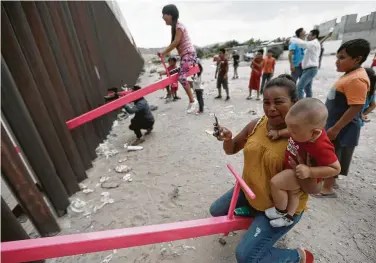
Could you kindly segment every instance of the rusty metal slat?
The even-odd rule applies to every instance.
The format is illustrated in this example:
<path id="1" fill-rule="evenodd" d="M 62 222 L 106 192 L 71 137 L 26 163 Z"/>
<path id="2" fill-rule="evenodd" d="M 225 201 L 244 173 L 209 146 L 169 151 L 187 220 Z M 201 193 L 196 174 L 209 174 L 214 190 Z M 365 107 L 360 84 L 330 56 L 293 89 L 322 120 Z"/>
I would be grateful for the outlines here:
<path id="1" fill-rule="evenodd" d="M 52 47 L 59 46 L 62 53 L 62 57 L 56 58 L 57 62 L 62 66 L 62 61 L 65 62 L 67 72 L 72 85 L 68 86 L 66 85 L 68 93 L 71 99 L 76 101 L 75 105 L 81 114 L 90 110 L 89 106 L 81 91 L 82 87 L 81 81 L 79 77 L 79 72 L 74 58 L 70 41 L 63 27 L 63 23 L 57 9 L 49 2 L 35 2 L 43 21 L 50 19 L 53 25 L 52 29 L 48 28 L 48 35 L 52 36 L 55 32 L 58 39 L 52 39 Z M 98 141 L 93 124 L 83 125 L 85 140 L 89 150 L 88 152 L 92 159 L 96 158 L 95 150 Z"/>
<path id="2" fill-rule="evenodd" d="M 80 85 L 75 82 L 76 80 L 70 71 L 68 66 L 69 58 L 66 59 L 67 54 L 63 54 L 62 45 L 65 43 L 59 40 L 57 35 L 60 31 L 57 23 L 55 28 L 46 5 L 45 2 L 36 2 L 35 5 L 37 9 L 49 41 L 49 45 L 51 48 L 60 74 L 63 82 L 66 89 L 67 94 L 69 98 L 69 102 L 72 107 L 75 116 L 79 115 L 87 111 L 85 107 L 85 103 L 80 100 L 80 94 L 76 94 L 77 90 L 74 87 Z M 91 162 L 95 157 L 95 153 L 93 152 L 90 140 L 91 136 L 85 136 L 94 132 L 93 129 L 92 124 L 88 124 L 83 126 L 78 129 L 84 139 L 80 140 L 77 144 L 83 144 L 83 149 L 81 153 L 82 159 L 84 160 L 85 168 L 87 169 L 93 166 Z"/>
<path id="3" fill-rule="evenodd" d="M 77 34 L 75 24 L 73 23 L 71 15 L 68 7 L 67 2 L 55 2 L 51 4 L 60 6 L 59 12 L 64 22 L 64 27 L 66 31 L 70 38 L 73 49 L 72 50 L 78 66 L 78 69 L 80 73 L 79 75 L 81 79 L 82 86 L 85 97 L 88 102 L 91 110 L 92 109 L 96 108 L 94 95 L 92 89 L 92 84 L 88 75 L 88 71 L 85 64 L 85 60 L 83 55 L 83 51 L 81 48 Z M 102 132 L 103 134 L 102 125 L 102 121 L 98 119 L 93 122 L 95 128 L 98 136 L 97 144 L 101 141 L 99 138 L 103 137 Z"/>
<path id="4" fill-rule="evenodd" d="M 3 56 L 22 96 L 29 110 L 41 136 L 48 152 L 54 164 L 60 178 L 69 194 L 72 194 L 79 190 L 76 178 L 65 155 L 65 153 L 54 128 L 46 107 L 37 88 L 32 74 L 13 30 L 13 27 L 10 22 L 7 14 L 4 8 L 2 8 L 2 45 L 1 47 Z M 3 7 L 5 2 L 1 2 Z M 7 2 L 12 4 L 12 2 Z"/>
<path id="5" fill-rule="evenodd" d="M 106 81 L 106 86 L 107 88 L 112 87 L 117 87 L 117 85 L 111 85 L 110 70 L 107 66 L 106 58 L 105 54 L 106 52 L 103 46 L 101 37 L 98 31 L 99 24 L 94 14 L 94 6 L 99 2 L 83 2 L 81 3 L 85 5 L 88 16 L 89 22 L 92 26 L 93 27 L 91 27 L 94 32 L 95 39 L 95 43 L 98 49 L 98 53 L 97 53 L 101 59 L 101 72 L 103 72 L 103 77 L 105 77 Z M 107 115 L 108 120 L 109 118 L 109 123 L 108 130 L 110 130 L 112 126 L 113 121 L 117 118 L 117 112 L 115 111 Z"/>
<path id="6" fill-rule="evenodd" d="M 55 167 L 51 159 L 28 111 L 20 94 L 5 62 L 3 58 L 1 60 L 1 91 L 2 103 L 1 108 L 12 130 L 18 141 L 22 146 L 23 151 L 34 171 L 46 194 L 58 215 L 63 215 L 69 204 L 68 195 L 59 177 L 57 176 Z"/>
<path id="7" fill-rule="evenodd" d="M 81 181 L 87 178 L 82 160 L 77 148 L 83 144 L 77 144 L 73 141 L 72 134 L 66 129 L 65 120 L 74 116 L 65 87 L 60 75 L 41 21 L 34 2 L 21 2 L 27 19 L 29 23 L 31 32 L 27 30 L 27 38 L 30 39 L 26 48 L 30 49 L 34 51 L 35 65 L 34 70 L 38 71 L 34 75 L 39 75 L 39 80 L 43 82 L 38 84 L 40 90 L 49 109 L 52 109 L 51 116 L 69 161 L 78 180 Z M 84 143 L 83 138 L 80 132 L 73 134 L 78 135 L 75 141 Z M 86 151 L 86 147 L 80 151 Z"/>
<path id="8" fill-rule="evenodd" d="M 72 2 L 74 1 L 66 3 L 69 8 L 70 15 L 75 27 L 77 38 L 81 47 L 83 57 L 86 67 L 91 86 L 90 88 L 93 101 L 96 108 L 104 104 L 104 100 L 103 98 L 107 89 L 102 84 L 95 71 L 95 67 L 97 66 L 96 59 L 96 55 L 93 51 L 93 40 L 92 36 L 91 27 L 83 29 L 86 21 L 84 20 L 87 15 L 86 13 L 81 13 L 78 15 L 77 11 L 77 6 L 81 4 L 80 2 Z M 99 118 L 101 126 L 101 131 L 100 135 L 102 140 L 105 139 L 108 133 L 108 118 L 104 116 Z"/>
<path id="9" fill-rule="evenodd" d="M 29 174 L 27 172 L 17 152 L 16 152 L 8 135 L 5 131 L 2 124 L 1 126 L 1 154 L 2 160 L 1 165 L 1 169 L 4 180 L 7 181 L 14 194 L 24 209 L 30 219 L 38 231 L 43 236 L 52 236 L 60 232 L 60 228 L 57 222 L 44 199 L 42 195 L 37 188 Z"/>
<path id="10" fill-rule="evenodd" d="M 15 33 L 35 81 L 37 88 L 46 107 L 55 130 L 65 154 L 59 157 L 66 169 L 66 174 L 71 176 L 71 180 L 77 183 L 77 179 L 83 180 L 87 178 L 82 161 L 75 144 L 69 131 L 64 124 L 64 118 L 63 109 L 61 108 L 59 99 L 62 95 L 61 91 L 55 92 L 54 88 L 46 69 L 42 57 L 43 53 L 41 54 L 36 43 L 21 5 L 21 2 L 13 2 L 9 4 L 4 4 L 7 10 L 8 15 L 13 26 Z"/>

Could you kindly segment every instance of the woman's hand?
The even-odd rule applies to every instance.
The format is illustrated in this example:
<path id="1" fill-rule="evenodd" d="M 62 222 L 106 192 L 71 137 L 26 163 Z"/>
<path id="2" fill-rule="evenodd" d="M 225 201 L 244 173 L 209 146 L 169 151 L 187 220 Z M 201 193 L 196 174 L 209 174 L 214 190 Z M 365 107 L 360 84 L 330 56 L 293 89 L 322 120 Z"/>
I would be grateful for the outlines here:
<path id="1" fill-rule="evenodd" d="M 270 130 L 267 135 L 269 138 L 269 139 L 274 140 L 276 140 L 280 138 L 279 131 L 277 130 Z"/>
<path id="2" fill-rule="evenodd" d="M 213 136 L 217 138 L 220 141 L 228 141 L 232 139 L 232 132 L 226 128 L 216 124 L 215 122 L 214 125 L 214 131 Z"/>

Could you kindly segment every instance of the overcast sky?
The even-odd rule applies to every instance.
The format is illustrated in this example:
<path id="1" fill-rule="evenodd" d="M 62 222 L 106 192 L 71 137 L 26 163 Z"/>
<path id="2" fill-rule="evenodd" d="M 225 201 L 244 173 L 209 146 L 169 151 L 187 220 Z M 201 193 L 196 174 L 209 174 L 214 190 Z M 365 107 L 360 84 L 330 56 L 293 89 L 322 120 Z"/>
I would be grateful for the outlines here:
<path id="1" fill-rule="evenodd" d="M 217 0 L 209 1 L 174 1 L 154 0 L 150 1 L 134 0 L 121 0 L 117 2 L 123 13 L 128 26 L 138 47 L 162 47 L 169 44 L 170 36 L 170 27 L 166 26 L 162 18 L 161 10 L 164 5 L 174 3 L 179 9 L 181 22 L 186 25 L 193 43 L 198 46 L 202 46 L 234 39 L 240 42 L 253 38 L 259 38 L 263 40 L 269 40 L 279 37 L 291 36 L 297 28 L 302 27 L 309 30 L 315 25 L 335 18 L 339 20 L 341 16 L 348 14 L 358 14 L 358 20 L 362 16 L 376 10 L 376 1 L 329 2 L 281 1 L 276 2 L 268 1 L 221 1 Z"/>

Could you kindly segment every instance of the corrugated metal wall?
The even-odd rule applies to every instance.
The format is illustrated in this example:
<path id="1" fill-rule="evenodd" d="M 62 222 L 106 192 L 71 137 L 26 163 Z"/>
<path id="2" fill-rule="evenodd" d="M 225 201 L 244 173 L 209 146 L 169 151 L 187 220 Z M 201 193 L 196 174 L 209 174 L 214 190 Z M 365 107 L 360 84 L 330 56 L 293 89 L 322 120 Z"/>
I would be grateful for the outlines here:
<path id="1" fill-rule="evenodd" d="M 85 170 L 91 167 L 92 160 L 96 157 L 95 150 L 97 146 L 107 135 L 116 116 L 114 112 L 69 132 L 65 124 L 66 121 L 104 104 L 104 97 L 109 87 L 120 87 L 121 83 L 134 85 L 143 67 L 143 61 L 126 26 L 125 21 L 116 10 L 116 3 L 75 1 L 63 2 L 13 2 L 1 1 L 2 38 L 1 42 L 2 64 L 1 92 L 2 98 L 2 112 L 43 190 L 58 215 L 63 215 L 69 203 L 68 197 L 79 190 L 78 183 L 86 178 Z M 12 174 L 6 174 L 2 169 L 2 175 L 9 184 Z"/>

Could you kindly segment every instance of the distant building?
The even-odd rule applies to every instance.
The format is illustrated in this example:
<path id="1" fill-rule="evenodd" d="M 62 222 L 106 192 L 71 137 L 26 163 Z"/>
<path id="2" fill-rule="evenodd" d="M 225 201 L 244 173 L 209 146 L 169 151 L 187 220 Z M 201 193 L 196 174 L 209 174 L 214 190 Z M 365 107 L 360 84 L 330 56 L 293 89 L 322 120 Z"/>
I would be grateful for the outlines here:
<path id="1" fill-rule="evenodd" d="M 332 37 L 328 40 L 339 40 L 346 41 L 357 38 L 363 38 L 369 41 L 372 48 L 376 48 L 376 11 L 360 18 L 359 22 L 357 22 L 357 14 L 353 14 L 342 16 L 340 21 L 341 22 L 337 23 L 337 19 L 333 19 L 315 26 L 316 29 L 319 29 L 320 33 L 320 37 L 326 36 L 331 28 L 334 29 Z"/>

